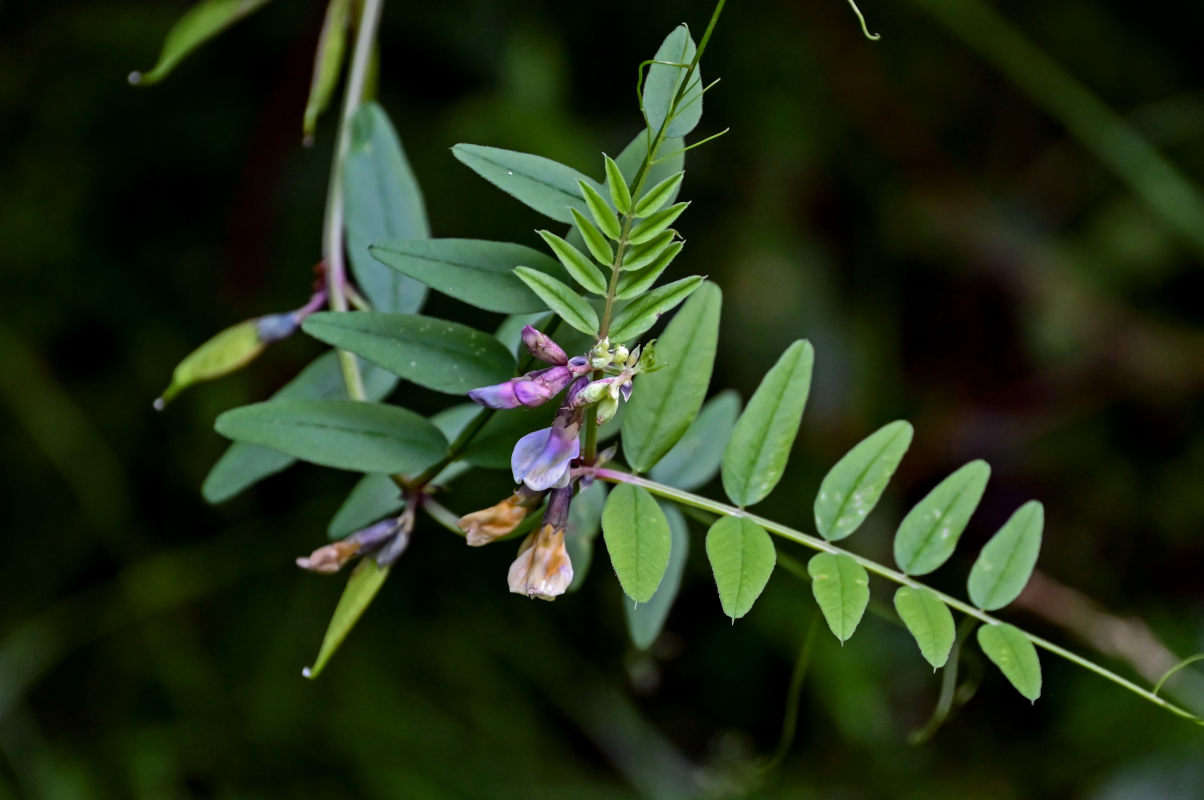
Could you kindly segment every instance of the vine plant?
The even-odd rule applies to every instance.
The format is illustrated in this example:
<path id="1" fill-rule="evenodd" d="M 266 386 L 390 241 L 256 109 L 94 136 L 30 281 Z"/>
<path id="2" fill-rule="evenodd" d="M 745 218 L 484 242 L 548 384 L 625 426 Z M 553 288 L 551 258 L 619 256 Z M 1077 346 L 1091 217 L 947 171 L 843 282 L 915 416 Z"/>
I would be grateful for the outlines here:
<path id="1" fill-rule="evenodd" d="M 507 577 L 510 591 L 548 601 L 580 585 L 598 528 L 624 594 L 633 641 L 645 648 L 656 638 L 679 586 L 689 540 L 681 507 L 715 516 L 704 540 L 722 611 L 734 621 L 748 613 L 776 568 L 775 537 L 817 551 L 806 566 L 819 610 L 841 643 L 853 635 L 869 601 L 871 573 L 896 586 L 893 607 L 933 669 L 945 667 L 958 636 L 952 611 L 975 623 L 982 651 L 1022 695 L 1035 702 L 1042 689 L 1038 647 L 1096 673 L 1167 710 L 1199 723 L 1194 714 L 1086 658 L 993 616 L 1019 595 L 1034 568 L 1042 536 L 1043 507 L 1035 501 L 1022 505 L 984 547 L 968 576 L 969 603 L 921 583 L 951 556 L 986 488 L 990 469 L 976 460 L 950 474 L 905 515 L 894 538 L 895 569 L 837 545 L 856 531 L 879 501 L 913 437 L 907 421 L 891 421 L 856 445 L 825 475 L 813 504 L 816 537 L 749 511 L 772 492 L 784 472 L 806 406 L 814 356 L 810 343 L 796 340 L 771 367 L 742 411 L 733 391 L 707 399 L 719 330 L 721 289 L 698 275 L 656 285 L 685 246 L 674 226 L 690 203 L 679 201 L 685 152 L 715 138 L 684 144 L 700 121 L 705 91 L 699 64 L 723 7 L 720 0 L 697 46 L 685 24 L 675 28 L 638 74 L 637 91 L 644 127 L 617 157 L 603 156 L 596 178 L 540 156 L 471 144 L 455 145 L 453 156 L 489 182 L 567 229 L 539 232 L 551 255 L 519 244 L 430 237 L 420 192 L 387 115 L 367 97 L 382 0 L 329 0 L 303 126 L 307 140 L 339 81 L 347 38 L 353 33 L 323 229 L 322 282 L 301 308 L 248 321 L 220 333 L 181 362 L 157 408 L 184 387 L 245 365 L 271 342 L 301 331 L 333 347 L 268 400 L 219 415 L 215 428 L 234 442 L 204 481 L 205 498 L 217 503 L 299 460 L 364 474 L 329 526 L 332 541 L 297 562 L 304 569 L 327 574 L 355 562 L 314 664 L 304 674 L 316 678 L 409 545 L 421 512 L 475 546 L 524 537 Z M 166 75 L 179 58 L 266 0 L 208 0 L 193 8 L 169 34 L 157 68 L 130 81 L 149 85 Z M 431 495 L 472 469 L 510 469 L 517 489 L 490 508 L 457 516 Z M 419 314 L 429 288 L 484 311 L 509 315 L 496 334 Z M 453 403 L 430 419 L 384 400 L 401 379 L 449 395 Z M 730 504 L 695 494 L 718 473 Z M 660 317 L 681 305 L 656 339 L 646 338 Z"/>

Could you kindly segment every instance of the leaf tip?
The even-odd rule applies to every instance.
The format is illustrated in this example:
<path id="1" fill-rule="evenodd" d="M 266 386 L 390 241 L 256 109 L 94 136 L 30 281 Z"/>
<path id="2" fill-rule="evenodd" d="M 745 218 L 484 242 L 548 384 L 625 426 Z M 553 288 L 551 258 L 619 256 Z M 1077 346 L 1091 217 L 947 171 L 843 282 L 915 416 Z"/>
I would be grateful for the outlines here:
<path id="1" fill-rule="evenodd" d="M 132 86 L 137 86 L 141 84 L 143 80 L 143 73 L 136 70 L 130 72 L 127 76 L 127 82 Z"/>
<path id="2" fill-rule="evenodd" d="M 316 675 L 310 666 L 304 666 L 301 672 L 302 677 L 307 679 L 312 680 L 316 679 Z"/>
<path id="3" fill-rule="evenodd" d="M 160 396 L 155 399 L 152 403 L 152 408 L 158 412 L 162 412 L 166 408 L 167 402 L 164 396 Z"/>

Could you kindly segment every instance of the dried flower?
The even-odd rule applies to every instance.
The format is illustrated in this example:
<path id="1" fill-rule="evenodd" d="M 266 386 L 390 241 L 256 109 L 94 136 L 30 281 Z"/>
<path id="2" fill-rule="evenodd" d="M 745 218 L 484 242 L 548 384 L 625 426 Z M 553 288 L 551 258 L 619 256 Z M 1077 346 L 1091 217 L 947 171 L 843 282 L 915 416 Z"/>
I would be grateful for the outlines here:
<path id="1" fill-rule="evenodd" d="M 465 515 L 458 520 L 458 526 L 465 532 L 467 544 L 475 547 L 487 544 L 512 532 L 522 521 L 530 509 L 542 499 L 544 493 L 531 490 L 525 486 L 521 486 L 512 495 L 491 507 Z"/>
<path id="2" fill-rule="evenodd" d="M 342 540 L 316 549 L 307 557 L 296 558 L 296 564 L 303 569 L 322 574 L 332 574 L 338 571 L 349 561 L 358 555 L 377 549 L 396 537 L 402 527 L 399 519 L 389 518 L 353 533 Z"/>
<path id="3" fill-rule="evenodd" d="M 510 591 L 533 598 L 551 600 L 565 592 L 573 580 L 573 569 L 564 541 L 569 505 L 573 491 L 571 485 L 552 491 L 540 530 L 528 535 L 520 548 L 518 556 L 509 569 L 508 580 Z"/>

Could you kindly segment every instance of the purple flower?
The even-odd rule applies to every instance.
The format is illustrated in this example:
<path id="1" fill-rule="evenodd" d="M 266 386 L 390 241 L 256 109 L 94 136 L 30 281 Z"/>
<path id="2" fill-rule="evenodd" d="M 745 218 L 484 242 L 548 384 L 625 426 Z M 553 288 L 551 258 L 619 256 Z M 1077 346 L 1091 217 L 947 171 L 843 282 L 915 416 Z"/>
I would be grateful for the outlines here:
<path id="1" fill-rule="evenodd" d="M 523 329 L 521 334 L 523 343 L 531 354 L 542 361 L 553 365 L 564 366 L 568 361 L 568 357 L 564 350 L 549 337 L 528 324 Z"/>
<path id="2" fill-rule="evenodd" d="M 555 366 L 528 373 L 502 383 L 470 390 L 467 395 L 475 402 L 483 406 L 498 409 L 511 409 L 519 406 L 536 407 L 560 393 L 575 378 L 572 370 L 565 366 Z"/>
<path id="3" fill-rule="evenodd" d="M 566 425 L 559 424 L 527 434 L 518 441 L 512 453 L 512 473 L 516 483 L 524 483 L 533 490 L 541 491 L 568 484 L 570 462 L 580 454 L 579 424 L 574 422 Z"/>

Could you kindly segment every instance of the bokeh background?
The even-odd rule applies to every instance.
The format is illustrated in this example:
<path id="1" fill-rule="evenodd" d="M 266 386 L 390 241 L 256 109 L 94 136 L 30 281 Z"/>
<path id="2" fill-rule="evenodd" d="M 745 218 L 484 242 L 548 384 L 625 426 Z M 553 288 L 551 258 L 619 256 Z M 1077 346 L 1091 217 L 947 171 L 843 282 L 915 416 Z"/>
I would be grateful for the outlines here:
<path id="1" fill-rule="evenodd" d="M 299 573 L 291 559 L 315 547 L 354 477 L 300 466 L 215 509 L 201 501 L 198 486 L 225 444 L 210 428 L 220 410 L 267 396 L 320 350 L 302 337 L 274 346 L 248 371 L 187 392 L 163 415 L 150 409 L 176 361 L 216 330 L 249 317 L 302 304 L 316 260 L 334 120 L 324 119 L 314 148 L 301 148 L 300 124 L 322 4 L 275 2 L 193 56 L 159 87 L 131 89 L 125 74 L 149 67 L 184 2 L 95 1 L 66 4 L 0 3 L 0 246 L 5 302 L 0 324 L 0 448 L 4 466 L 0 582 L 0 798 L 684 798 L 720 796 L 858 798 L 1204 798 L 1202 732 L 1067 663 L 1045 656 L 1045 695 L 1031 707 L 969 646 L 961 706 L 925 745 L 908 743 L 932 712 L 939 685 L 901 627 L 873 613 L 843 649 L 823 630 L 801 696 L 798 733 L 779 770 L 758 771 L 778 743 L 791 668 L 814 613 L 808 586 L 781 570 L 753 612 L 733 627 L 720 613 L 697 530 L 680 600 L 651 653 L 634 653 L 626 638 L 619 590 L 601 555 L 582 591 L 549 606 L 505 594 L 509 546 L 475 551 L 427 522 L 375 604 L 320 682 L 302 680 L 343 582 Z M 807 529 L 818 478 L 855 441 L 894 417 L 913 420 L 918 436 L 884 502 L 853 547 L 887 560 L 893 523 L 942 476 L 971 457 L 991 460 L 994 478 L 953 562 L 932 580 L 958 594 L 976 550 L 1021 501 L 1039 496 L 1048 514 L 1039 585 L 1005 616 L 1136 677 L 1204 647 L 1204 214 L 1204 63 L 1198 49 L 1204 6 L 1160 0 L 910 0 L 862 5 L 881 42 L 867 43 L 843 0 L 731 0 L 703 66 L 722 82 L 708 95 L 701 132 L 732 131 L 688 157 L 686 250 L 673 269 L 709 274 L 726 292 L 716 385 L 748 393 L 784 346 L 801 336 L 817 345 L 817 377 L 791 469 L 762 512 Z M 379 92 L 424 187 L 434 235 L 536 241 L 537 216 L 471 175 L 447 151 L 459 140 L 539 152 L 594 173 L 637 132 L 636 69 L 678 21 L 702 28 L 710 8 L 691 1 L 386 3 Z M 445 496 L 457 512 L 493 502 L 508 480 L 495 473 Z M 1174 165 L 1150 171 L 1119 123 Z M 1189 677 L 1169 688 L 1200 708 L 1199 690 Z M 475 320 L 435 297 L 432 312 Z"/>

